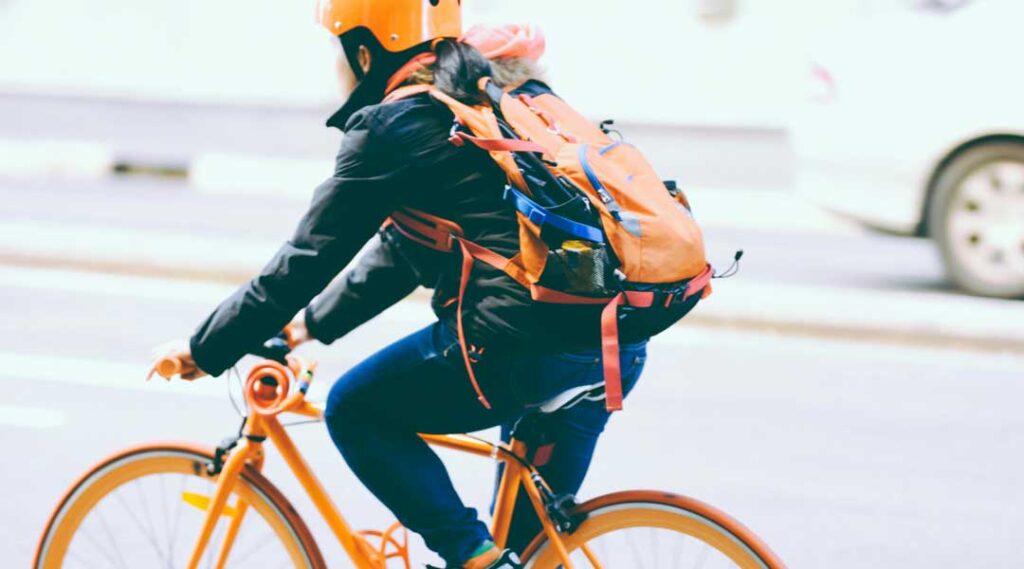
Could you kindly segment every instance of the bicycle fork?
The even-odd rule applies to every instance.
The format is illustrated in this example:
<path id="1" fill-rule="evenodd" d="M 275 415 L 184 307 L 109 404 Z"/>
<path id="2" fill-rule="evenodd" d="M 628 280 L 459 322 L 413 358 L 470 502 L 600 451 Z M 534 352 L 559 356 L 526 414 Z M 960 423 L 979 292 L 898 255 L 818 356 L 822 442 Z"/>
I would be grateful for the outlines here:
<path id="1" fill-rule="evenodd" d="M 262 467 L 262 452 L 260 448 L 253 449 L 249 441 L 244 439 L 230 454 L 219 475 L 215 490 L 206 507 L 206 516 L 187 569 L 197 569 L 215 528 L 221 516 L 228 515 L 231 519 L 217 556 L 216 569 L 223 569 L 227 561 L 227 558 L 248 508 L 248 504 L 240 497 L 236 498 L 236 505 L 230 511 L 226 510 L 227 502 L 231 495 L 242 471 L 248 461 L 254 458 L 257 468 Z"/>

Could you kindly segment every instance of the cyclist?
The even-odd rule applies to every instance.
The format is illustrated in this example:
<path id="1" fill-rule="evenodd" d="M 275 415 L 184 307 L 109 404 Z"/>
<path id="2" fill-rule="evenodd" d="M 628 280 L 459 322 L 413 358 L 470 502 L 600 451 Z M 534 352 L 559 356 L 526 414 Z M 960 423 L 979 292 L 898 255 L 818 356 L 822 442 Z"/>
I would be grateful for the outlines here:
<path id="1" fill-rule="evenodd" d="M 541 526 L 522 492 L 505 551 L 496 548 L 485 524 L 460 500 L 440 459 L 416 434 L 469 432 L 501 425 L 506 438 L 513 424 L 530 410 L 574 388 L 603 384 L 598 308 L 534 303 L 526 290 L 502 272 L 477 262 L 465 291 L 462 312 L 467 342 L 472 339 L 475 376 L 490 406 L 482 406 L 469 379 L 455 327 L 461 260 L 459 253 L 430 249 L 386 220 L 400 207 L 410 207 L 457 223 L 468 239 L 509 257 L 519 250 L 516 215 L 501 197 L 506 178 L 486 152 L 450 144 L 453 114 L 425 92 L 386 102 L 385 96 L 399 86 L 430 84 L 462 102 L 479 103 L 478 79 L 491 75 L 504 89 L 541 93 L 551 91 L 537 76 L 536 60 L 544 50 L 544 37 L 526 27 L 477 28 L 462 37 L 460 0 L 321 0 L 318 16 L 340 45 L 339 70 L 350 97 L 327 123 L 345 132 L 333 175 L 316 189 L 311 205 L 295 231 L 260 274 L 222 303 L 198 328 L 187 347 L 170 353 L 186 363 L 183 379 L 220 374 L 298 315 L 291 325 L 294 339 L 332 343 L 422 286 L 432 288 L 436 322 L 380 350 L 343 375 L 330 390 L 325 416 L 330 435 L 350 467 L 371 492 L 450 566 L 474 569 L 520 567 L 513 552 L 521 552 Z M 541 472 L 556 493 L 575 493 L 582 483 L 599 436 L 609 417 L 603 402 L 586 400 L 545 417 L 546 439 L 555 445 Z M 625 313 L 620 323 L 622 384 L 628 394 L 644 366 L 647 338 L 675 322 L 680 313 Z M 332 279 L 366 246 L 357 264 L 331 285 Z M 690 310 L 697 298 L 677 310 Z"/>

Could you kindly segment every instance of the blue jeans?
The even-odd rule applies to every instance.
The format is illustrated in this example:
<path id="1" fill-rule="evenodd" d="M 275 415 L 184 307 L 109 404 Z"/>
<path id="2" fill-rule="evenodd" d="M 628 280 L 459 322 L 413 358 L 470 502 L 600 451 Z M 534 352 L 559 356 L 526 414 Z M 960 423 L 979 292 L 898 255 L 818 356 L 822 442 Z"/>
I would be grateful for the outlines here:
<path id="1" fill-rule="evenodd" d="M 513 423 L 533 408 L 572 387 L 600 383 L 604 377 L 599 349 L 563 354 L 489 354 L 473 369 L 492 407 L 488 411 L 477 400 L 465 370 L 456 335 L 449 327 L 437 322 L 377 352 L 342 376 L 331 389 L 325 415 L 330 436 L 355 474 L 404 526 L 422 536 L 427 546 L 452 566 L 458 567 L 491 535 L 474 510 L 463 505 L 440 459 L 416 433 L 445 434 L 477 431 L 500 425 L 506 439 Z M 576 493 L 584 478 L 598 438 L 608 420 L 603 401 L 587 402 L 544 418 L 549 440 L 557 442 L 550 460 L 540 471 L 556 493 Z M 516 507 L 508 545 L 520 551 L 538 531 L 539 523 L 525 498 Z M 636 383 L 646 358 L 646 343 L 621 346 L 621 365 L 624 391 L 628 393 Z"/>

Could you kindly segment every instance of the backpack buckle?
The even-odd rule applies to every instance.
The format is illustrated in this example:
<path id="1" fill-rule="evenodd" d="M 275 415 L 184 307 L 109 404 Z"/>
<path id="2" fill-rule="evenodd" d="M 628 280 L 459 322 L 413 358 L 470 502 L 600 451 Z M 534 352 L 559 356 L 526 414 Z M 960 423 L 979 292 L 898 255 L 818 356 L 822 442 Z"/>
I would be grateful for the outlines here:
<path id="1" fill-rule="evenodd" d="M 547 216 L 547 214 L 539 209 L 532 209 L 529 213 L 528 218 L 531 222 L 538 226 L 543 226 Z"/>

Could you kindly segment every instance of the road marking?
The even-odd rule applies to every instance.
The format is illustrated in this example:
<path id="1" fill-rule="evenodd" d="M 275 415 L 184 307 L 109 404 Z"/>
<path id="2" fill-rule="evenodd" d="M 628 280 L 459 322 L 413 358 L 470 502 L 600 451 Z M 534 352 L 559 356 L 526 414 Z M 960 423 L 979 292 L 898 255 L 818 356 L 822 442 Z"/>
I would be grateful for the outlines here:
<path id="1" fill-rule="evenodd" d="M 62 426 L 66 423 L 66 417 L 63 412 L 39 407 L 19 406 L 0 405 L 0 425 L 41 429 L 55 428 Z"/>
<path id="2" fill-rule="evenodd" d="M 112 173 L 113 153 L 110 148 L 103 144 L 85 141 L 35 140 L 22 140 L 0 139 L 0 171 L 4 176 L 23 179 L 48 178 L 75 180 L 104 178 Z"/>
<path id="3" fill-rule="evenodd" d="M 166 381 L 157 377 L 150 381 L 145 380 L 149 362 L 119 362 L 84 358 L 0 352 L 0 380 L 11 381 L 46 382 L 101 388 L 144 392 L 157 395 L 168 394 L 212 398 L 227 400 L 229 382 L 237 402 L 241 403 L 241 395 L 238 384 L 233 375 L 228 380 L 228 375 L 215 378 L 206 377 L 192 382 L 178 380 Z M 317 381 L 311 388 L 308 395 L 310 401 L 325 401 L 331 381 Z M 244 365 L 239 367 L 241 374 L 249 368 Z"/>
<path id="4" fill-rule="evenodd" d="M 73 266 L 78 265 L 117 268 L 124 272 L 134 269 L 138 271 L 153 271 L 158 269 L 165 272 L 179 270 L 187 274 L 255 273 L 280 246 L 280 242 L 262 239 L 229 237 L 221 235 L 173 232 L 50 221 L 0 220 L 0 255 L 67 262 Z"/>
<path id="5" fill-rule="evenodd" d="M 161 300 L 209 303 L 221 300 L 234 291 L 234 287 L 210 283 L 136 276 L 117 275 L 80 271 L 52 269 L 31 269 L 0 266 L 0 281 L 6 287 L 15 287 L 33 290 L 45 289 L 67 292 L 99 294 L 109 296 L 126 296 L 151 300 Z"/>
<path id="6" fill-rule="evenodd" d="M 60 356 L 44 356 L 5 352 L 0 352 L 0 376 L 8 380 L 49 382 L 115 389 L 144 391 L 156 394 L 173 394 L 225 398 L 226 390 L 223 381 L 217 379 L 193 382 L 175 381 L 167 382 L 162 380 L 144 381 L 148 368 L 145 362 L 129 363 Z"/>

